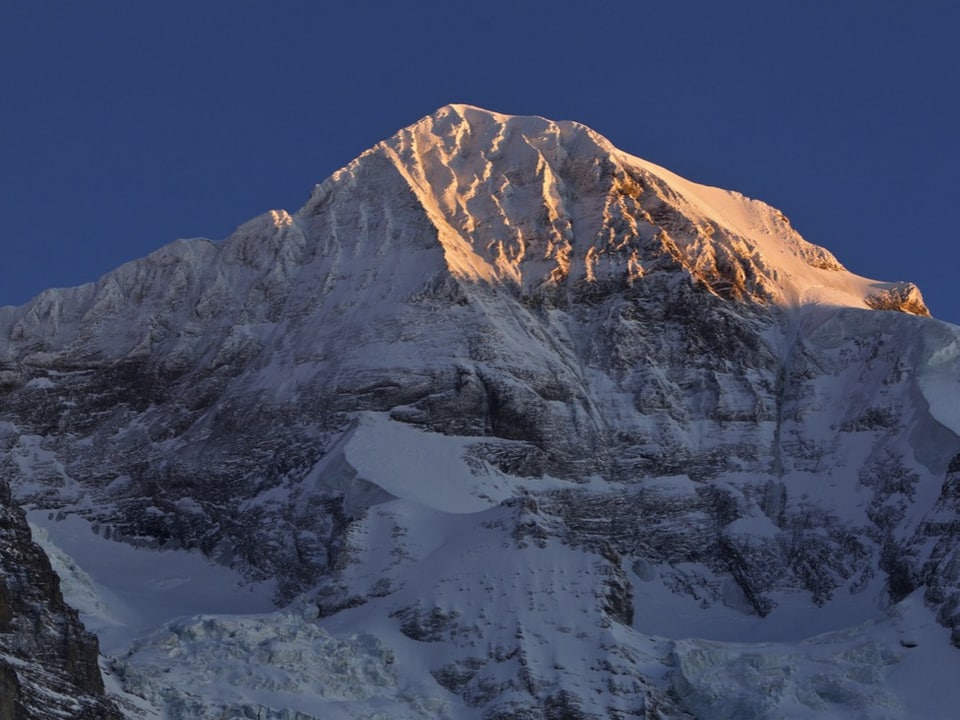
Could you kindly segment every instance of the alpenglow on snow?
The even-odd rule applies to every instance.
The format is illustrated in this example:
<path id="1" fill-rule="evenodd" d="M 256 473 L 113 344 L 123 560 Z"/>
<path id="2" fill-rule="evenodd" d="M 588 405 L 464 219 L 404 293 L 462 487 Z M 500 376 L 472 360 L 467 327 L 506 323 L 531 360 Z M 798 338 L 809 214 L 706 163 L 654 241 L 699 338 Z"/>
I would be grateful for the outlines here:
<path id="1" fill-rule="evenodd" d="M 297 213 L 273 210 L 241 226 L 226 241 L 180 240 L 82 287 L 46 291 L 24 306 L 0 308 L 0 501 L 9 533 L 0 533 L 0 716 L 25 717 L 592 719 L 951 718 L 960 698 L 960 328 L 931 318 L 914 284 L 863 279 L 796 232 L 780 211 L 738 194 L 693 183 L 619 150 L 585 126 L 450 104 L 375 146 L 319 185 Z"/>

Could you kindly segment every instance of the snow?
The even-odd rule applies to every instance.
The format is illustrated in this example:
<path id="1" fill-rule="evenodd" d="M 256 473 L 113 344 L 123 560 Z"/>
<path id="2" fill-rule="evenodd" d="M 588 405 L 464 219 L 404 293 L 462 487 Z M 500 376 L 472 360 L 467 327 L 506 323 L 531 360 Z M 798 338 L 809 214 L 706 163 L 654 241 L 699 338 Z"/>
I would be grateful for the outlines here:
<path id="1" fill-rule="evenodd" d="M 721 720 L 746 720 L 775 717 L 797 719 L 831 717 L 880 719 L 925 718 L 944 720 L 954 717 L 960 700 L 960 691 L 955 680 L 960 669 L 960 658 L 917 593 L 862 624 L 808 638 L 793 644 L 762 642 L 751 644 L 709 641 L 696 639 L 676 641 L 672 655 L 678 671 L 672 677 L 673 688 L 698 716 Z"/>
<path id="2" fill-rule="evenodd" d="M 133 693 L 160 707 L 167 707 L 171 719 L 200 720 L 223 718 L 225 711 L 247 717 L 246 713 L 282 709 L 292 717 L 297 711 L 311 717 L 322 708 L 322 717 L 332 720 L 354 718 L 379 704 L 399 706 L 396 717 L 413 716 L 417 702 L 403 703 L 394 669 L 395 657 L 381 642 L 369 634 L 353 634 L 341 639 L 334 638 L 313 622 L 311 616 L 285 611 L 267 615 L 231 616 L 198 616 L 170 623 L 136 642 L 131 649 L 111 664 L 111 671 L 119 677 L 127 693 Z"/>
<path id="3" fill-rule="evenodd" d="M 457 514 L 482 511 L 515 494 L 516 482 L 488 466 L 475 470 L 465 461 L 464 454 L 477 438 L 458 438 L 420 431 L 408 425 L 390 419 L 384 414 L 362 413 L 344 448 L 345 458 L 356 470 L 359 477 L 378 486 L 395 497 L 405 499 L 441 512 Z"/>
<path id="4" fill-rule="evenodd" d="M 30 380 L 25 386 L 27 389 L 38 390 L 50 389 L 56 387 L 56 384 L 48 377 L 38 377 Z"/>
<path id="5" fill-rule="evenodd" d="M 960 404 L 956 400 L 956 389 L 960 379 L 960 329 L 941 323 L 930 323 L 924 337 L 925 349 L 924 356 L 918 364 L 916 370 L 917 383 L 926 401 L 931 414 L 938 422 L 960 435 Z"/>
<path id="6" fill-rule="evenodd" d="M 632 244 L 647 232 L 630 202 L 618 195 L 618 171 L 640 176 L 701 232 L 695 238 L 673 237 L 687 255 L 688 270 L 694 274 L 728 249 L 758 270 L 765 288 L 783 306 L 816 305 L 868 308 L 867 300 L 902 287 L 858 276 L 844 269 L 830 253 L 801 239 L 778 210 L 736 193 L 691 182 L 659 166 L 615 149 L 607 140 L 576 122 L 554 122 L 538 117 L 507 116 L 466 105 L 449 105 L 380 143 L 334 177 L 335 182 L 355 177 L 363 165 L 385 162 L 405 180 L 436 233 L 447 268 L 455 277 L 528 289 L 565 278 L 595 282 L 625 273 L 633 281 L 645 276 L 644 262 Z M 573 177 L 562 165 L 574 154 L 578 162 L 594 161 L 593 176 Z M 325 182 L 306 206 L 312 209 L 334 189 Z M 590 196 L 604 182 L 613 182 L 604 198 Z M 601 177 L 600 166 L 612 161 L 614 178 Z M 502 163 L 506 156 L 512 162 L 507 170 Z M 573 191 L 570 182 L 585 184 Z M 623 221 L 630 229 L 617 230 Z"/>
<path id="7" fill-rule="evenodd" d="M 844 575 L 820 607 L 799 588 L 770 590 L 771 613 L 761 619 L 729 569 L 693 562 L 660 562 L 639 557 L 643 548 L 598 547 L 617 519 L 603 509 L 641 497 L 663 517 L 637 515 L 626 530 L 637 535 L 662 522 L 663 535 L 694 543 L 713 518 L 700 498 L 706 489 L 721 491 L 735 513 L 707 530 L 759 550 L 791 539 L 780 515 L 811 513 L 815 541 L 842 530 L 880 553 L 866 513 L 876 494 L 869 471 L 895 455 L 902 478 L 915 476 L 899 534 L 918 526 L 935 502 L 959 431 L 960 332 L 940 323 L 867 310 L 867 299 L 893 286 L 854 275 L 795 233 L 777 210 L 738 194 L 699 185 L 618 150 L 583 125 L 501 115 L 455 104 L 379 144 L 318 187 L 300 212 L 271 211 L 245 224 L 226 242 L 180 241 L 83 289 L 45 293 L 31 306 L 4 312 L 0 338 L 15 338 L 33 354 L 22 362 L 44 375 L 23 383 L 24 392 L 51 393 L 72 380 L 54 369 L 70 348 L 82 347 L 105 361 L 156 354 L 178 372 L 234 367 L 223 396 L 191 429 L 200 438 L 211 418 L 247 392 L 263 393 L 265 413 L 289 412 L 291 423 L 322 451 L 238 507 L 280 512 L 294 499 L 342 494 L 346 545 L 316 586 L 282 610 L 273 605 L 275 582 L 254 583 L 192 551 L 151 549 L 100 537 L 80 514 L 96 501 L 66 470 L 69 453 L 101 443 L 151 442 L 154 407 L 124 419 L 105 437 L 67 438 L 62 446 L 1 421 L 21 497 L 47 493 L 66 513 L 31 510 L 29 520 L 85 623 L 100 636 L 110 688 L 129 703 L 131 718 L 287 717 L 482 718 L 486 696 L 519 701 L 560 688 L 574 690 L 594 716 L 637 714 L 645 696 L 676 697 L 700 718 L 949 718 L 960 705 L 960 655 L 916 595 L 891 608 L 882 572 L 866 579 Z M 713 386 L 685 385 L 653 357 L 649 377 L 609 364 L 593 344 L 597 317 L 569 300 L 576 283 L 638 282 L 651 270 L 635 252 L 654 230 L 614 185 L 635 175 L 694 228 L 675 237 L 694 277 L 723 249 L 758 270 L 773 301 L 784 309 L 760 335 L 781 371 L 731 366 L 706 372 Z M 590 454 L 631 436 L 638 464 L 674 452 L 692 466 L 651 477 L 644 468 L 611 482 L 594 473 L 572 479 L 513 477 L 482 458 L 487 450 L 529 450 L 523 441 L 433 432 L 417 425 L 417 404 L 346 411 L 349 428 L 322 426 L 320 399 L 376 408 L 383 381 L 398 375 L 416 397 L 443 383 L 444 372 L 484 387 L 489 377 L 544 408 L 541 427 L 551 443 Z M 640 409 L 636 386 L 648 382 L 682 394 L 674 408 Z M 623 577 L 632 589 L 632 624 L 607 607 L 610 591 Z M 557 495 L 575 490 L 568 503 L 603 501 L 573 513 L 594 535 L 565 526 Z M 860 417 L 881 405 L 914 431 L 857 424 Z M 526 381 L 531 376 L 580 393 L 561 400 Z M 705 479 L 697 463 L 716 450 L 729 463 Z M 134 480 L 105 475 L 103 495 L 120 495 Z M 558 308 L 529 301 L 543 287 L 558 289 Z M 153 458 L 178 452 L 177 439 L 155 442 Z M 182 496 L 175 510 L 193 515 L 202 505 Z M 620 298 L 642 316 L 642 301 Z M 592 431 L 596 446 L 578 445 Z M 21 382 L 12 370 L 0 382 Z"/>
<path id="8" fill-rule="evenodd" d="M 174 618 L 202 613 L 246 613 L 272 610 L 275 606 L 271 599 L 274 588 L 272 582 L 253 584 L 246 582 L 234 571 L 214 563 L 199 553 L 176 550 L 154 550 L 105 539 L 94 533 L 87 521 L 75 514 L 59 519 L 51 512 L 33 510 L 27 514 L 35 539 L 44 549 L 61 579 L 64 595 L 80 611 L 83 622 L 100 637 L 102 650 L 111 654 L 125 649 L 133 638 Z"/>
<path id="9" fill-rule="evenodd" d="M 880 289 L 891 287 L 896 283 L 882 283 L 853 274 L 843 268 L 829 253 L 806 242 L 791 228 L 782 214 L 762 202 L 748 198 L 736 192 L 694 183 L 646 160 L 621 153 L 626 162 L 639 166 L 666 182 L 669 187 L 681 196 L 684 213 L 693 218 L 720 224 L 746 243 L 740 253 L 755 257 L 775 270 L 771 275 L 777 278 L 783 303 L 789 306 L 806 305 L 826 305 L 834 307 L 868 308 L 865 299 Z M 826 266 L 818 267 L 811 263 L 811 256 Z"/>

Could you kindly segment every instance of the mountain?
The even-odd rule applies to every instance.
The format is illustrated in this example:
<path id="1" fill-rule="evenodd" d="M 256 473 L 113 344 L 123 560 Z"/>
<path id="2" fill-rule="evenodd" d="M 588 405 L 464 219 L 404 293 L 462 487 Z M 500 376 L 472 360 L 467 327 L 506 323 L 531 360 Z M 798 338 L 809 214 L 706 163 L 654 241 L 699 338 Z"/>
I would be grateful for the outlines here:
<path id="1" fill-rule="evenodd" d="M 862 279 L 795 232 L 780 211 L 735 193 L 698 185 L 617 149 L 586 126 L 450 105 L 380 143 L 315 188 L 299 212 L 271 211 L 247 223 L 223 242 L 180 240 L 82 287 L 47 291 L 23 307 L 0 308 L 0 466 L 83 620 L 101 638 L 109 686 L 131 718 L 162 709 L 171 717 L 611 718 L 952 717 L 960 659 L 957 487 L 960 471 L 960 328 L 931 319 L 915 285 Z"/>

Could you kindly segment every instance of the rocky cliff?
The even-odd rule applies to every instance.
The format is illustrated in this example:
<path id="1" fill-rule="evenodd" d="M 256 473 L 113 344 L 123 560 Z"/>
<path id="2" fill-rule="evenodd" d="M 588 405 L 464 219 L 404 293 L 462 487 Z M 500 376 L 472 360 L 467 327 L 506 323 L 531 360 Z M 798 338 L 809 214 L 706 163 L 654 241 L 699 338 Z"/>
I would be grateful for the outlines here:
<path id="1" fill-rule="evenodd" d="M 60 583 L 45 554 L 33 541 L 23 512 L 13 505 L 8 486 L 0 482 L 0 718 L 12 720 L 49 720 L 55 718 L 75 718 L 85 720 L 120 719 L 119 711 L 106 696 L 98 662 L 98 645 L 96 637 L 84 629 L 75 610 L 66 605 L 60 591 Z"/>
<path id="2" fill-rule="evenodd" d="M 344 691 L 337 707 L 359 715 L 379 696 L 396 717 L 721 717 L 702 674 L 735 651 L 680 643 L 680 639 L 792 641 L 864 623 L 921 593 L 948 635 L 958 632 L 954 468 L 960 447 L 960 329 L 931 319 L 915 286 L 860 278 L 796 233 L 782 214 L 757 200 L 695 184 L 621 151 L 584 126 L 449 106 L 377 145 L 317 187 L 299 212 L 272 211 L 242 226 L 227 241 L 179 241 L 79 289 L 48 291 L 21 308 L 0 308 L 1 462 L 21 503 L 87 522 L 100 540 L 153 552 L 201 554 L 239 572 L 249 585 L 272 583 L 274 602 L 314 608 L 304 620 L 342 639 L 362 628 L 378 667 L 376 692 Z M 822 693 L 813 675 L 802 684 L 803 707 L 813 710 L 902 701 L 876 691 L 889 677 Z M 155 656 L 160 641 L 130 650 L 126 667 L 172 668 Z M 754 716 L 781 710 L 793 691 L 783 685 Z M 840 640 L 825 666 L 843 675 Z M 761 692 L 748 671 L 729 682 Z M 895 646 L 888 666 L 909 666 Z"/>

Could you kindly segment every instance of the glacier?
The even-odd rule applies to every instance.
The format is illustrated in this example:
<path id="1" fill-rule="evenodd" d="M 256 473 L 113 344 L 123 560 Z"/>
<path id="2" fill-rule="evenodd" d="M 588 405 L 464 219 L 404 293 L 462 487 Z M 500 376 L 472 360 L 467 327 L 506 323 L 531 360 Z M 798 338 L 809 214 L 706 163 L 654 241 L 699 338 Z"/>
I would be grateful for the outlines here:
<path id="1" fill-rule="evenodd" d="M 813 718 L 951 718 L 960 698 L 951 681 L 960 669 L 957 491 L 960 471 L 960 328 L 931 318 L 915 285 L 862 278 L 798 234 L 780 211 L 737 193 L 699 185 L 624 152 L 581 124 L 507 115 L 451 104 L 385 140 L 314 188 L 301 210 L 265 212 L 222 241 L 180 240 L 80 288 L 48 290 L 24 306 L 0 308 L 0 465 L 72 603 L 100 640 L 105 685 L 129 718 Z"/>

